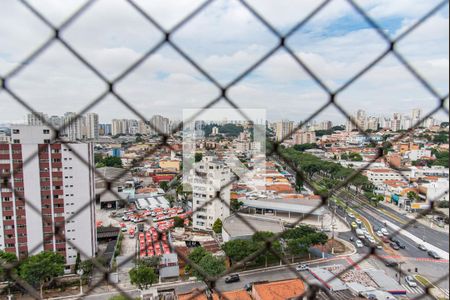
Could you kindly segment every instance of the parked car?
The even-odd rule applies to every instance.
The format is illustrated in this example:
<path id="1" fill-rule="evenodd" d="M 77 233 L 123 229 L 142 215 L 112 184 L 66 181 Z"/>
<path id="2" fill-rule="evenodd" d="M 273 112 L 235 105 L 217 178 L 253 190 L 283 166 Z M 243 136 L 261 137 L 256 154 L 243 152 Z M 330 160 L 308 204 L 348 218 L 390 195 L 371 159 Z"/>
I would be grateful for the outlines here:
<path id="1" fill-rule="evenodd" d="M 357 241 L 356 239 L 355 245 L 356 243 L 356 247 L 361 248 L 364 246 L 362 242 L 360 242 L 362 241 L 358 239 Z"/>
<path id="2" fill-rule="evenodd" d="M 395 243 L 402 249 L 405 249 L 406 247 L 406 245 L 400 241 L 398 239 Z"/>
<path id="3" fill-rule="evenodd" d="M 435 259 L 439 259 L 441 258 L 435 251 L 431 250 L 429 252 L 428 250 L 428 255 Z"/>
<path id="4" fill-rule="evenodd" d="M 380 239 L 385 243 L 389 243 L 390 242 L 388 238 L 385 236 L 384 236 Z"/>
<path id="5" fill-rule="evenodd" d="M 225 283 L 231 283 L 240 281 L 240 278 L 238 274 L 232 274 L 226 277 L 225 278 Z"/>
<path id="6" fill-rule="evenodd" d="M 352 222 L 351 224 L 352 228 L 356 229 L 358 226 L 355 222 Z"/>
<path id="7" fill-rule="evenodd" d="M 361 225 L 362 223 L 363 222 L 359 219 L 355 219 L 356 224 Z"/>
<path id="8" fill-rule="evenodd" d="M 383 234 L 384 236 L 388 236 L 389 234 L 389 232 L 385 229 L 387 228 L 381 228 L 381 230 L 380 230 Z"/>
<path id="9" fill-rule="evenodd" d="M 355 218 L 354 214 L 352 213 L 348 213 L 348 217 L 351 218 Z"/>
<path id="10" fill-rule="evenodd" d="M 376 235 L 379 237 L 383 237 L 384 236 L 382 232 L 379 230 L 377 232 L 376 230 Z"/>
<path id="11" fill-rule="evenodd" d="M 397 243 L 398 239 L 396 237 L 392 236 L 389 238 L 391 242 Z"/>
<path id="12" fill-rule="evenodd" d="M 296 266 L 296 270 L 299 271 L 307 271 L 309 268 L 310 267 L 306 264 L 300 264 Z"/>
<path id="13" fill-rule="evenodd" d="M 388 267 L 396 267 L 398 266 L 398 262 L 394 261 L 388 261 L 384 264 Z"/>
<path id="14" fill-rule="evenodd" d="M 405 278 L 405 282 L 411 287 L 417 287 L 417 284 L 412 276 L 406 276 Z"/>
<path id="15" fill-rule="evenodd" d="M 420 244 L 419 243 L 418 248 L 423 251 L 427 251 L 427 248 L 424 246 L 426 245 Z"/>
<path id="16" fill-rule="evenodd" d="M 396 244 L 398 243 L 392 242 L 390 244 L 391 248 L 393 248 L 394 250 L 398 250 L 401 248 Z"/>

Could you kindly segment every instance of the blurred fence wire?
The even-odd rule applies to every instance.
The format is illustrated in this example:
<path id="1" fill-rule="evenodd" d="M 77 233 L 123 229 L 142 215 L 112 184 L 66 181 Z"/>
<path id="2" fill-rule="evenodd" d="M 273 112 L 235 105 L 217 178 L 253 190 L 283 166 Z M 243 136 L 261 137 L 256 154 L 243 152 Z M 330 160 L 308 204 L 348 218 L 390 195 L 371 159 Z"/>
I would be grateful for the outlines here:
<path id="1" fill-rule="evenodd" d="M 165 29 L 154 17 L 132 0 L 126 1 L 129 5 L 162 33 L 163 38 L 152 47 L 114 79 L 110 80 L 72 45 L 62 34 L 68 28 L 97 1 L 91 0 L 86 2 L 60 25 L 56 26 L 41 12 L 38 6 L 34 6 L 26 0 L 20 0 L 21 4 L 44 23 L 54 34 L 38 47 L 15 68 L 1 77 L 1 91 L 9 95 L 18 103 L 56 132 L 51 143 L 62 143 L 70 149 L 72 144 L 59 140 L 59 133 L 76 121 L 106 98 L 112 95 L 130 111 L 154 130 L 161 136 L 161 141 L 157 146 L 147 151 L 130 166 L 111 180 L 106 179 L 102 174 L 95 170 L 95 166 L 85 160 L 73 150 L 78 159 L 96 172 L 96 176 L 108 182 L 108 187 L 103 193 L 112 193 L 121 198 L 111 187 L 113 183 L 161 148 L 171 149 L 172 145 L 168 141 L 169 137 L 182 129 L 182 123 L 169 134 L 163 133 L 157 128 L 125 98 L 115 91 L 115 86 L 164 46 L 169 46 L 206 78 L 209 83 L 220 91 L 220 95 L 204 105 L 204 109 L 210 108 L 220 101 L 225 101 L 250 121 L 240 107 L 239 102 L 232 99 L 228 93 L 231 88 L 253 73 L 252 72 L 276 53 L 283 50 L 309 75 L 328 96 L 328 101 L 298 126 L 269 149 L 267 155 L 282 161 L 296 172 L 301 180 L 313 187 L 307 174 L 295 163 L 284 157 L 279 146 L 283 141 L 291 137 L 293 133 L 318 116 L 327 108 L 334 107 L 357 128 L 360 133 L 370 139 L 368 135 L 341 105 L 335 101 L 336 97 L 378 64 L 388 55 L 392 55 L 414 76 L 418 85 L 422 86 L 436 99 L 436 104 L 430 103 L 431 112 L 419 121 L 408 131 L 398 135 L 396 141 L 403 139 L 429 117 L 441 111 L 448 115 L 445 103 L 448 99 L 448 94 L 442 95 L 420 74 L 396 48 L 397 44 L 408 36 L 449 3 L 445 0 L 429 11 L 424 11 L 423 16 L 395 39 L 391 38 L 377 22 L 359 5 L 353 0 L 346 0 L 355 12 L 361 16 L 385 42 L 385 49 L 374 59 L 335 90 L 331 88 L 308 66 L 308 62 L 299 57 L 287 42 L 294 34 L 309 24 L 310 20 L 329 5 L 333 0 L 322 0 L 314 10 L 284 34 L 278 30 L 246 0 L 235 0 L 241 3 L 242 9 L 251 13 L 280 42 L 253 64 L 227 84 L 223 85 L 197 61 L 188 53 L 181 49 L 172 36 L 200 13 L 210 6 L 215 0 L 206 0 L 169 30 Z M 83 65 L 97 76 L 105 85 L 104 91 L 87 105 L 79 110 L 76 117 L 59 128 L 56 128 L 36 112 L 40 110 L 13 90 L 7 83 L 30 65 L 54 43 L 58 43 L 66 49 Z M 178 256 L 204 277 L 209 289 L 223 296 L 215 286 L 216 281 L 233 272 L 242 265 L 255 259 L 263 253 L 271 253 L 286 265 L 298 278 L 303 279 L 303 275 L 299 272 L 282 256 L 272 248 L 273 243 L 280 239 L 281 233 L 265 240 L 263 247 L 241 261 L 219 276 L 211 276 L 182 253 L 177 252 Z M 335 195 L 351 183 L 352 179 L 366 169 L 377 160 L 385 157 L 383 151 L 379 151 L 378 156 L 327 192 L 312 190 L 321 197 L 321 203 L 310 211 L 309 214 L 329 204 L 331 196 Z M 334 295 L 322 285 L 309 285 L 304 294 L 297 297 L 312 299 L 324 298 L 337 299 Z M 110 270 L 106 268 L 98 261 L 94 259 L 94 267 L 105 276 L 87 289 L 82 297 L 92 294 L 95 288 L 107 282 Z M 32 286 L 18 277 L 17 274 L 11 274 L 15 279 L 15 284 L 26 290 L 33 297 L 40 298 L 39 292 Z M 371 252 L 361 258 L 356 264 L 374 256 L 381 260 L 386 260 L 376 254 L 374 247 Z M 108 283 L 125 297 L 131 298 L 126 291 L 117 284 Z M 402 230 L 414 225 L 418 219 L 409 222 L 391 235 L 396 235 Z M 201 209 L 213 201 L 220 201 L 226 205 L 230 205 L 219 197 L 208 201 L 198 209 Z M 245 219 L 238 216 L 244 224 L 256 232 L 257 230 Z M 430 208 L 420 214 L 419 218 L 435 210 L 434 204 Z M 83 210 L 88 208 L 89 204 L 65 220 L 68 222 Z M 355 266 L 351 265 L 329 280 L 340 276 Z M 64 239 L 59 228 L 55 228 L 54 236 Z M 4 264 L 5 270 L 11 270 L 18 264 Z M 424 298 L 431 290 L 427 288 L 423 294 L 414 299 Z M 449 273 L 442 276 L 435 284 L 448 279 Z M 23 162 L 23 166 L 39 154 L 38 150 L 33 156 Z M 130 255 L 121 265 L 134 259 L 134 255 Z M 227 188 L 239 179 L 234 179 L 222 188 Z M 40 214 L 40 208 L 32 206 L 33 210 Z M 293 225 L 299 224 L 304 218 L 299 218 Z M 67 240 L 66 244 L 76 247 L 71 241 Z M 392 167 L 401 175 L 399 169 Z M 44 81 L 46 74 L 42 74 Z M 275 0 L 273 6 L 277 5 Z M 43 242 L 36 249 L 42 246 Z"/>

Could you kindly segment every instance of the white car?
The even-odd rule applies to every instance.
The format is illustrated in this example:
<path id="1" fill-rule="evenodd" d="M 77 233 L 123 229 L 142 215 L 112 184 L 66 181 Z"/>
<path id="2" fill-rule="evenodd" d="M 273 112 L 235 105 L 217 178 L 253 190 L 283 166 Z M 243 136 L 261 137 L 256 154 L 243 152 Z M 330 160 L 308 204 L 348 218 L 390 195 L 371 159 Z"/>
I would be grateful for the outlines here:
<path id="1" fill-rule="evenodd" d="M 363 224 L 361 223 L 363 222 L 359 219 L 355 219 L 355 222 L 359 225 Z"/>
<path id="2" fill-rule="evenodd" d="M 354 214 L 353 213 L 349 213 L 348 216 L 351 218 L 355 218 Z"/>
<path id="3" fill-rule="evenodd" d="M 389 232 L 385 229 L 387 228 L 383 228 L 380 230 L 384 236 L 388 236 L 389 234 Z"/>
<path id="4" fill-rule="evenodd" d="M 383 237 L 384 235 L 380 230 L 376 232 L 376 235 L 379 237 Z"/>
<path id="5" fill-rule="evenodd" d="M 376 243 L 375 239 L 372 237 L 368 237 L 368 241 L 374 244 Z"/>
<path id="6" fill-rule="evenodd" d="M 300 264 L 296 266 L 296 270 L 299 271 L 307 271 L 309 268 L 310 267 L 306 264 Z"/>
<path id="7" fill-rule="evenodd" d="M 405 282 L 411 287 L 417 287 L 417 284 L 412 276 L 406 276 L 405 278 Z"/>
<path id="8" fill-rule="evenodd" d="M 362 242 L 360 241 L 362 240 L 357 239 L 355 243 L 357 248 L 362 248 L 364 246 Z"/>

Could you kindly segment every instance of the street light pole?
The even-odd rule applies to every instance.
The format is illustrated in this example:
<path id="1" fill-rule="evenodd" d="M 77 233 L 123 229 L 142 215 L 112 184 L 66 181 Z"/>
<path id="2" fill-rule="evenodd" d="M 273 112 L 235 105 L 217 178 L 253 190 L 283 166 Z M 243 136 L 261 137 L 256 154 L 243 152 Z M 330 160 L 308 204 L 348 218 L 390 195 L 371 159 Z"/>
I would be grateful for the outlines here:
<path id="1" fill-rule="evenodd" d="M 84 294 L 83 293 L 82 281 L 82 277 L 83 273 L 84 273 L 82 269 L 79 269 L 77 272 L 77 273 L 80 277 L 80 295 Z"/>

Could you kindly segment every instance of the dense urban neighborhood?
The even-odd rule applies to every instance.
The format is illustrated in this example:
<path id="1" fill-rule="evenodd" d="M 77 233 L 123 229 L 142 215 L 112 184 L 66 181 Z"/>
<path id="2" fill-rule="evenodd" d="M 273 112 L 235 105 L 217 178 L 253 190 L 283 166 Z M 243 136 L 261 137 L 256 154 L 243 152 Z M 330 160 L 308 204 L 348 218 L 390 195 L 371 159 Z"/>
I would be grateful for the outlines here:
<path id="1" fill-rule="evenodd" d="M 16 284 L 19 278 L 40 292 L 39 297 L 78 296 L 95 299 L 121 298 L 120 293 L 115 296 L 111 284 L 116 285 L 133 297 L 149 299 L 267 299 L 286 299 L 306 293 L 308 285 L 320 285 L 319 297 L 326 299 L 328 292 L 339 299 L 411 299 L 430 289 L 430 295 L 439 299 L 448 298 L 448 280 L 439 278 L 448 270 L 449 250 L 448 244 L 449 208 L 448 123 L 428 119 L 416 128 L 411 127 L 421 116 L 421 110 L 413 110 L 410 117 L 396 114 L 391 118 L 369 117 L 360 109 L 345 125 L 333 125 L 330 121 L 299 123 L 285 120 L 261 123 L 241 120 L 193 121 L 182 130 L 173 132 L 179 122 L 157 115 L 147 122 L 132 120 L 113 120 L 111 124 L 99 124 L 97 114 L 89 114 L 71 123 L 71 113 L 49 117 L 41 113 L 29 114 L 26 124 L 3 126 L 0 135 L 0 150 L 2 217 L 0 240 L 2 294 L 18 298 L 27 293 L 26 285 Z M 53 127 L 69 124 L 56 137 Z M 167 145 L 161 145 L 160 135 L 167 135 Z M 255 131 L 266 133 L 258 140 Z"/>

